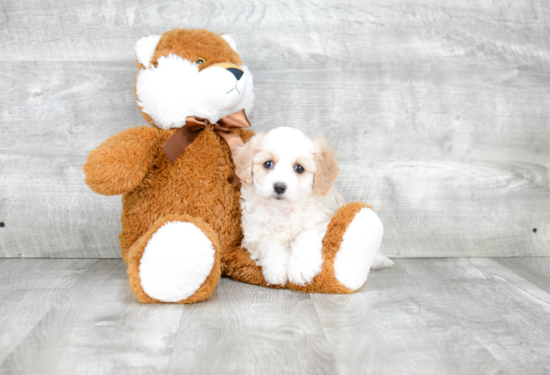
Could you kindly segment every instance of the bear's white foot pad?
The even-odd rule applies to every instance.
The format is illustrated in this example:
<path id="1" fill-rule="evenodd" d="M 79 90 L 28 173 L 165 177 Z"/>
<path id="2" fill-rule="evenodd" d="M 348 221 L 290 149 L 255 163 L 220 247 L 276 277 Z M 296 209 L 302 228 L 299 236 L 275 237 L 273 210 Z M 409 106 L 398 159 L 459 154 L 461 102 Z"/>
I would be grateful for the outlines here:
<path id="1" fill-rule="evenodd" d="M 381 221 L 375 213 L 370 208 L 363 208 L 355 217 L 348 227 L 343 237 L 341 245 L 334 262 L 335 277 L 344 286 L 351 290 L 357 290 L 366 282 L 369 272 L 375 260 L 381 244 L 384 230 Z"/>
<path id="2" fill-rule="evenodd" d="M 177 302 L 192 296 L 199 288 L 209 275 L 213 267 L 215 258 L 215 250 L 212 243 L 197 226 L 191 223 L 185 222 L 167 222 L 156 232 L 148 242 L 141 259 L 140 270 L 141 285 L 146 294 L 153 298 L 165 302 Z"/>

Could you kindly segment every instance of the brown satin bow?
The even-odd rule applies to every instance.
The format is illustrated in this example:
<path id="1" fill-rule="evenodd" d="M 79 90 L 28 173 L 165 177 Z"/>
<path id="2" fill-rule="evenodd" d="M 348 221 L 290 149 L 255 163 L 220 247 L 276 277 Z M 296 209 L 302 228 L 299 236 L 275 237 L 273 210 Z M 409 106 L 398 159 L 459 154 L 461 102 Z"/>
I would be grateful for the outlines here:
<path id="1" fill-rule="evenodd" d="M 186 117 L 186 124 L 177 130 L 162 146 L 166 156 L 171 164 L 175 161 L 197 137 L 210 123 L 207 119 L 191 116 Z M 242 140 L 238 134 L 231 130 L 233 128 L 244 128 L 252 126 L 246 116 L 244 109 L 226 116 L 220 119 L 217 123 L 213 125 L 214 130 L 226 141 L 233 155 L 236 146 L 243 144 Z M 238 176 L 234 173 L 233 181 L 233 185 L 238 186 L 240 182 Z"/>

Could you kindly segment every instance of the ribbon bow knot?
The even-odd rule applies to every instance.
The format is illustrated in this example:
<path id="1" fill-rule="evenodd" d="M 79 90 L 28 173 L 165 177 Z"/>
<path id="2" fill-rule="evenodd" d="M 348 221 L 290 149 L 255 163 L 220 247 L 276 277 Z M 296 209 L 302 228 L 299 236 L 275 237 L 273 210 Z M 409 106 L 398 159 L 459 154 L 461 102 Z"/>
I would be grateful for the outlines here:
<path id="1" fill-rule="evenodd" d="M 164 152 L 170 163 L 173 163 L 187 148 L 197 138 L 201 131 L 211 124 L 209 120 L 194 116 L 188 116 L 186 119 L 186 124 L 177 130 L 162 146 Z M 244 109 L 226 116 L 222 118 L 216 123 L 212 124 L 214 131 L 226 141 L 233 155 L 236 147 L 244 143 L 238 134 L 230 129 L 251 127 L 251 125 L 245 113 Z M 234 173 L 233 185 L 237 187 L 240 182 L 238 176 Z"/>

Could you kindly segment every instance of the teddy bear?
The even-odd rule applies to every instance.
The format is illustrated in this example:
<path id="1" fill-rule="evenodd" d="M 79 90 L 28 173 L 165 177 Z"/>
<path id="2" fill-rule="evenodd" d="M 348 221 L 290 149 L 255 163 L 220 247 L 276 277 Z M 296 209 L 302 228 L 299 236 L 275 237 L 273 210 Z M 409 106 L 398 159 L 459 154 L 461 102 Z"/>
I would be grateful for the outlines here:
<path id="1" fill-rule="evenodd" d="M 323 243 L 323 268 L 307 285 L 267 285 L 260 268 L 241 245 L 243 234 L 240 223 L 241 217 L 239 181 L 232 156 L 234 150 L 254 136 L 246 115 L 252 109 L 254 98 L 252 73 L 241 61 L 234 39 L 228 34 L 219 34 L 203 29 L 175 29 L 159 35 L 151 35 L 138 40 L 134 46 L 138 69 L 133 87 L 138 107 L 148 125 L 127 129 L 109 138 L 89 153 L 84 169 L 86 184 L 95 192 L 105 195 L 122 195 L 121 231 L 119 238 L 122 258 L 126 264 L 131 288 L 139 301 L 146 303 L 192 303 L 208 299 L 222 275 L 245 283 L 311 292 L 334 293 L 352 293 L 365 283 L 370 266 L 361 261 L 362 244 L 342 246 L 344 237 L 363 238 L 369 231 L 362 227 L 362 212 L 369 206 L 356 201 L 340 208 L 329 223 Z"/>

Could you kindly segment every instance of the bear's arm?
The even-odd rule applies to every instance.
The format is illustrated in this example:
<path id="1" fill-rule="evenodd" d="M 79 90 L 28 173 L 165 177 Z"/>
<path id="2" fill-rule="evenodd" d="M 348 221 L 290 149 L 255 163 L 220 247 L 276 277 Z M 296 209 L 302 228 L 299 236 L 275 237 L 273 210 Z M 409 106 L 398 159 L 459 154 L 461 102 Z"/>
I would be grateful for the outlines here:
<path id="1" fill-rule="evenodd" d="M 135 127 L 123 131 L 109 138 L 89 153 L 88 157 L 83 169 L 86 176 L 85 182 L 95 192 L 105 195 L 116 195 L 126 193 L 137 187 L 149 170 L 154 156 L 153 143 L 158 139 L 158 132 L 152 127 Z"/>

